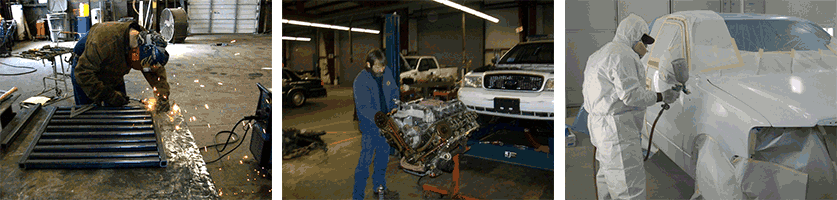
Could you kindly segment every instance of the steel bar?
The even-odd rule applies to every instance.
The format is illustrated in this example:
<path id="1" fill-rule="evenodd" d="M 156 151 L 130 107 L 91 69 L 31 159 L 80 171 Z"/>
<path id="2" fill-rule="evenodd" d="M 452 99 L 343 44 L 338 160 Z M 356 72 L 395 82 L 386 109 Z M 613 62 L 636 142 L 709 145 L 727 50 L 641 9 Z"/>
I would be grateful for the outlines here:
<path id="1" fill-rule="evenodd" d="M 75 152 L 82 151 L 151 151 L 156 150 L 157 146 L 156 143 L 150 142 L 144 143 L 122 144 L 97 144 L 75 145 L 39 145 L 34 148 L 34 152 L 53 152 L 57 151 L 60 152 L 71 151 Z"/>
<path id="2" fill-rule="evenodd" d="M 157 120 L 153 122 L 154 126 L 154 130 L 157 144 L 161 144 L 157 146 L 157 150 L 158 154 L 160 157 L 160 162 L 159 166 L 162 167 L 166 167 L 167 165 L 167 157 L 165 152 L 163 148 L 164 148 L 162 137 L 160 133 L 162 133 L 163 132 L 159 130 L 160 125 L 159 127 Z M 151 113 L 155 116 L 157 114 Z"/>
<path id="3" fill-rule="evenodd" d="M 23 163 L 28 159 L 28 155 L 33 152 L 34 148 L 37 144 L 37 142 L 41 137 L 47 125 L 51 118 L 54 114 L 56 110 L 56 107 L 47 107 L 46 110 L 47 115 L 46 116 L 43 121 L 41 121 L 38 125 L 35 130 L 37 134 L 36 135 L 33 141 L 28 148 L 26 152 L 22 157 L 21 155 L 21 160 L 18 162 L 21 163 L 21 168 Z"/>
<path id="4" fill-rule="evenodd" d="M 74 119 L 151 119 L 151 115 L 143 114 L 120 115 L 93 114 L 89 115 L 88 115 L 82 114 L 71 118 Z M 68 119 L 71 117 L 68 115 L 55 115 L 52 119 Z"/>
<path id="5" fill-rule="evenodd" d="M 21 168 L 29 169 L 46 168 L 113 168 L 136 167 L 160 167 L 160 159 L 158 158 L 148 157 L 150 158 L 133 158 L 111 159 L 55 159 L 45 160 L 31 159 L 19 164 Z"/>
<path id="6" fill-rule="evenodd" d="M 137 107 L 133 106 L 129 107 L 111 107 L 99 106 L 94 109 L 96 110 L 131 110 L 146 109 L 142 107 Z M 58 106 L 57 109 L 58 110 L 60 111 L 65 110 L 70 110 L 74 107 L 77 109 L 84 107 L 86 106 L 81 105 L 83 106 Z"/>
<path id="7" fill-rule="evenodd" d="M 112 137 L 116 137 L 139 136 L 154 136 L 154 131 L 149 130 L 145 131 L 131 131 L 109 132 L 47 132 L 43 133 L 42 138 L 89 138 Z"/>
<path id="8" fill-rule="evenodd" d="M 96 109 L 98 110 L 91 110 L 84 113 L 93 114 L 139 114 L 148 113 L 148 111 L 143 109 L 120 110 L 100 110 Z M 55 112 L 57 113 L 55 114 L 62 115 L 69 115 L 71 111 L 69 110 L 59 110 Z"/>
<path id="9" fill-rule="evenodd" d="M 39 140 L 39 144 L 49 145 L 62 144 L 100 144 L 123 143 L 137 143 L 156 142 L 156 138 L 152 137 L 134 137 L 126 138 L 95 138 L 73 139 L 43 139 Z"/>
<path id="10" fill-rule="evenodd" d="M 9 147 L 22 129 L 24 125 L 26 125 L 35 113 L 40 110 L 42 104 L 37 104 L 37 105 L 26 110 L 22 112 L 9 123 L 7 127 L 4 127 L 2 131 L 0 131 L 0 140 L 3 142 L 0 142 L 0 150 L 4 150 Z"/>
<path id="11" fill-rule="evenodd" d="M 79 108 L 73 107 L 71 107 L 70 113 L 70 117 L 72 118 L 96 107 L 96 104 L 89 104 Z"/>
<path id="12" fill-rule="evenodd" d="M 92 158 L 131 158 L 150 157 L 154 157 L 158 156 L 157 152 L 72 152 L 54 153 L 50 153 L 36 152 L 29 155 L 31 159 L 69 159 Z"/>
<path id="13" fill-rule="evenodd" d="M 51 125 L 57 125 L 61 124 L 72 125 L 79 125 L 84 124 L 88 125 L 97 124 L 151 124 L 152 120 L 150 119 L 78 119 L 74 118 L 72 119 L 52 119 L 50 122 Z"/>
<path id="14" fill-rule="evenodd" d="M 96 131 L 112 131 L 129 130 L 133 130 L 152 129 L 154 125 L 148 124 L 143 124 L 141 125 L 51 125 L 47 126 L 47 131 Z"/>

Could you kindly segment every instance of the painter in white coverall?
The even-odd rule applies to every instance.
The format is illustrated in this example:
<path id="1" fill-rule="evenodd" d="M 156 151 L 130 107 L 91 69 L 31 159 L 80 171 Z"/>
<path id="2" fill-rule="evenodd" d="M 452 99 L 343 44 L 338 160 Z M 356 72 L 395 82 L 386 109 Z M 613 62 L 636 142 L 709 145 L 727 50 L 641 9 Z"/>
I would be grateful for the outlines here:
<path id="1" fill-rule="evenodd" d="M 668 90 L 662 93 L 657 93 L 646 89 L 645 76 L 646 71 L 639 58 L 646 54 L 646 45 L 654 43 L 652 38 L 646 34 L 650 31 L 643 18 L 632 14 L 620 22 L 613 40 L 591 55 L 585 68 L 583 85 L 584 107 L 589 113 L 588 118 L 588 128 L 591 134 L 591 142 L 597 149 L 596 158 L 601 165 L 596 175 L 599 199 L 646 199 L 646 186 L 645 173 L 642 161 L 640 138 L 641 125 L 646 108 L 660 101 L 673 102 L 679 97 L 679 92 Z"/>

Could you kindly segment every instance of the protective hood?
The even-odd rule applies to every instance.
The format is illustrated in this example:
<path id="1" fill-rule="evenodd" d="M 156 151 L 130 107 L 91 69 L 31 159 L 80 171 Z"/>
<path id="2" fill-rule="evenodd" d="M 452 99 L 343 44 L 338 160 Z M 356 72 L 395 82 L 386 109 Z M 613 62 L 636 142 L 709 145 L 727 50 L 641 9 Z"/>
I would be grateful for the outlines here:
<path id="1" fill-rule="evenodd" d="M 648 25 L 641 17 L 632 13 L 620 22 L 617 28 L 616 33 L 613 40 L 614 43 L 623 44 L 631 48 L 635 42 L 640 40 L 643 34 L 649 33 Z"/>
<path id="2" fill-rule="evenodd" d="M 745 103 L 762 114 L 772 126 L 784 127 L 815 126 L 819 120 L 837 117 L 837 82 L 834 78 L 837 74 L 834 70 L 826 72 L 791 74 L 774 74 L 757 76 L 721 77 L 709 78 L 710 83 Z"/>

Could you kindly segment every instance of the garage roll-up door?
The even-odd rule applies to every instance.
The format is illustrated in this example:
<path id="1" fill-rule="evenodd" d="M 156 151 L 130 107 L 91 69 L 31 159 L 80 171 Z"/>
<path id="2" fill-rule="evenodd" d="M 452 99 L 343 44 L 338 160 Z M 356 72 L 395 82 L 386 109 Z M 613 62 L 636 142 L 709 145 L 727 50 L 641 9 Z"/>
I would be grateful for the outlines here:
<path id="1" fill-rule="evenodd" d="M 191 0 L 188 8 L 189 24 L 190 34 L 213 33 L 253 33 L 257 32 L 258 17 L 259 11 L 259 0 Z"/>

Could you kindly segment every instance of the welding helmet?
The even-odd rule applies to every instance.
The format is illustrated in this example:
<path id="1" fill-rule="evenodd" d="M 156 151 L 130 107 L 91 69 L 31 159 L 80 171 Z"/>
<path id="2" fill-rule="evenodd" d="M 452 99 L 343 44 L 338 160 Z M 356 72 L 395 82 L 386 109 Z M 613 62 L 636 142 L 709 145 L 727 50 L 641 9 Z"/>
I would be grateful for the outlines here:
<path id="1" fill-rule="evenodd" d="M 141 60 L 142 70 L 144 72 L 150 72 L 152 66 L 156 66 L 160 67 L 164 66 L 168 62 L 169 56 L 165 49 L 167 43 L 162 37 L 159 33 L 153 32 L 144 31 L 139 34 L 139 37 L 137 37 L 139 46 L 139 59 Z"/>

